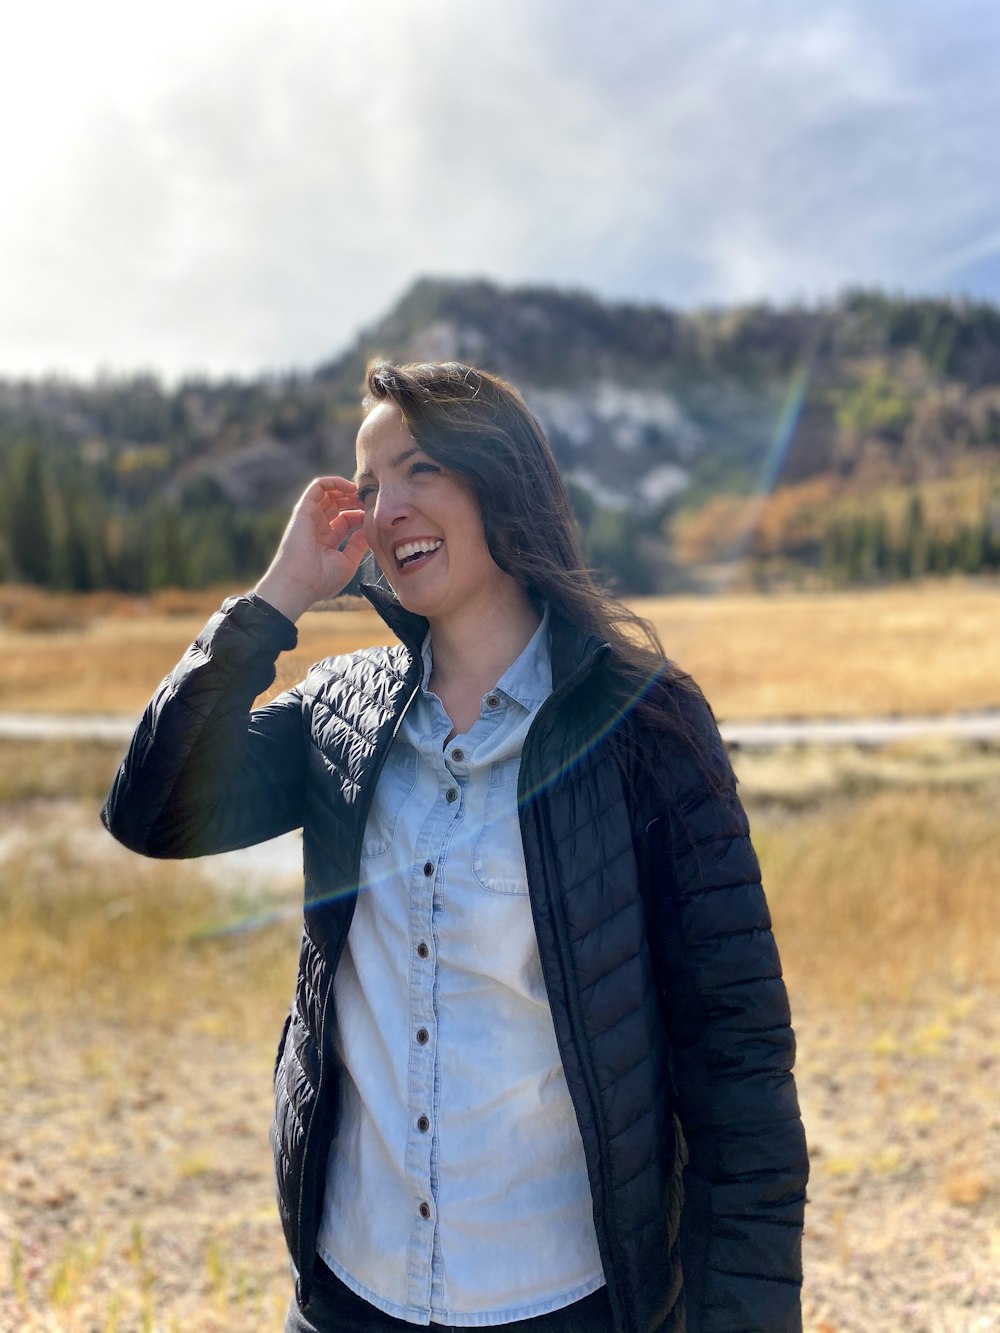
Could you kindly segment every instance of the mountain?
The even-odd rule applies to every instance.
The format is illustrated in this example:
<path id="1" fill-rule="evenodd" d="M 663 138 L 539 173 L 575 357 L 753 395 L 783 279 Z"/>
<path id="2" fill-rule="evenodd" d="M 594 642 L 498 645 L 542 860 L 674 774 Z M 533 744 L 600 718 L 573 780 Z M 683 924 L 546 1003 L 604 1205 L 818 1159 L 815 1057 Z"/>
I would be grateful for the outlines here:
<path id="1" fill-rule="evenodd" d="M 168 576 L 174 549 L 188 551 L 183 582 L 256 565 L 304 481 L 318 471 L 351 471 L 364 367 L 370 358 L 466 361 L 494 371 L 515 382 L 545 425 L 572 490 L 590 559 L 615 574 L 621 586 L 640 590 L 693 578 L 700 566 L 747 556 L 775 570 L 820 568 L 837 577 L 890 577 L 953 564 L 989 568 L 1000 539 L 1000 311 L 988 305 L 853 292 L 826 306 L 778 310 L 765 305 L 681 313 L 650 305 L 605 303 L 583 292 L 500 287 L 488 282 L 423 279 L 341 355 L 308 373 L 243 380 L 189 380 L 168 391 L 149 375 L 79 384 L 60 380 L 0 381 L 0 452 L 8 514 L 18 512 L 25 484 L 44 490 L 53 547 L 46 580 L 73 581 L 72 560 L 54 551 L 82 522 L 80 508 L 92 509 L 85 544 L 92 552 L 90 582 L 117 579 L 143 546 L 140 514 L 159 536 L 158 580 Z M 213 551 L 196 551 L 208 517 L 226 532 Z M 25 577 L 24 551 L 10 540 L 6 574 Z M 129 557 L 113 560 L 114 535 Z M 917 529 L 924 556 L 911 558 Z"/>

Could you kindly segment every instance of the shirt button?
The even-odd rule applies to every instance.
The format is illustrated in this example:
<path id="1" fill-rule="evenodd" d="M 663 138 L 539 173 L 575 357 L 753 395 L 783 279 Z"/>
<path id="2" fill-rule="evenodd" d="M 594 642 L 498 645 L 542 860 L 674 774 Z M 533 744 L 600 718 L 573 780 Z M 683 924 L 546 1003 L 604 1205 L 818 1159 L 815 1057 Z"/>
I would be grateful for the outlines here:
<path id="1" fill-rule="evenodd" d="M 486 698 L 487 708 L 494 709 L 499 706 L 500 701 L 499 698 L 496 694 L 489 694 Z"/>
<path id="2" fill-rule="evenodd" d="M 429 1206 L 426 1202 L 422 1202 L 419 1206 L 419 1213 L 422 1219 L 429 1219 L 431 1215 L 431 1211 Z"/>
<path id="3" fill-rule="evenodd" d="M 452 761 L 461 763 L 465 757 L 464 751 L 460 748 L 455 748 L 452 752 Z"/>
<path id="4" fill-rule="evenodd" d="M 429 1041 L 429 1032 L 424 1028 L 420 1028 L 416 1034 L 416 1039 L 419 1044 L 424 1045 Z"/>
<path id="5" fill-rule="evenodd" d="M 449 803 L 455 802 L 459 796 L 459 791 L 455 788 L 449 788 L 446 792 L 446 798 Z"/>
<path id="6" fill-rule="evenodd" d="M 434 867 L 432 862 L 428 861 L 424 863 L 423 870 L 423 875 L 430 877 L 433 873 Z"/>
<path id="7" fill-rule="evenodd" d="M 428 1116 L 420 1116 L 417 1122 L 417 1127 L 421 1133 L 426 1133 L 430 1127 L 430 1122 Z"/>
<path id="8" fill-rule="evenodd" d="M 423 959 L 427 958 L 429 954 L 429 948 L 425 942 L 420 942 L 417 947 L 416 951 L 419 957 Z"/>

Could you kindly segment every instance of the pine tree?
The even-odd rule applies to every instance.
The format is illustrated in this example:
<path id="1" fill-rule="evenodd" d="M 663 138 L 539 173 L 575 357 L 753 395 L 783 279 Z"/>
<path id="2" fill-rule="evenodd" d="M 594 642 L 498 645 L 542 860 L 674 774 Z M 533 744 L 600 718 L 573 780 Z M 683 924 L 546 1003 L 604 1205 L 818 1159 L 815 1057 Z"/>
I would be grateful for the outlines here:
<path id="1" fill-rule="evenodd" d="M 164 504 L 152 507 L 150 512 L 147 572 L 147 587 L 153 589 L 166 586 L 185 587 L 188 582 L 187 560 L 185 556 L 178 512 L 173 506 Z"/>
<path id="2" fill-rule="evenodd" d="M 58 575 L 60 584 L 75 591 L 87 591 L 104 585 L 107 575 L 101 537 L 104 521 L 102 512 L 103 506 L 95 494 L 80 498 L 75 489 L 69 487 L 60 493 L 62 513 L 61 536 L 58 552 Z"/>
<path id="3" fill-rule="evenodd" d="M 910 498 L 904 530 L 903 543 L 905 554 L 904 571 L 910 578 L 920 579 L 927 570 L 929 551 L 928 535 L 925 527 L 922 501 L 919 492 L 914 492 Z"/>
<path id="4" fill-rule="evenodd" d="M 979 572 L 986 563 L 988 530 L 981 520 L 964 525 L 958 537 L 958 566 L 963 572 L 971 574 Z"/>
<path id="5" fill-rule="evenodd" d="M 53 546 L 52 519 L 41 450 L 37 445 L 28 443 L 17 450 L 12 460 L 8 490 L 9 502 L 8 525 L 10 562 L 14 578 L 30 583 L 49 587 L 53 580 L 55 564 Z"/>

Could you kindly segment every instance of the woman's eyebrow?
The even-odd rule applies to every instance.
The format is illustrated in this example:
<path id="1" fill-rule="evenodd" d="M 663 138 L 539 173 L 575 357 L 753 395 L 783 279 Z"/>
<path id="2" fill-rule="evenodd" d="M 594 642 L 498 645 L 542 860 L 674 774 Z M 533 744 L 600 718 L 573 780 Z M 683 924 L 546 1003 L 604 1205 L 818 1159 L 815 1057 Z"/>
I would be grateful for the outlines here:
<path id="1" fill-rule="evenodd" d="M 420 452 L 418 445 L 405 450 L 392 460 L 390 464 L 392 468 L 397 468 L 410 457 L 414 454 Z M 373 477 L 374 473 L 369 469 L 365 469 L 364 471 L 356 473 L 354 479 L 355 484 L 368 477 Z"/>

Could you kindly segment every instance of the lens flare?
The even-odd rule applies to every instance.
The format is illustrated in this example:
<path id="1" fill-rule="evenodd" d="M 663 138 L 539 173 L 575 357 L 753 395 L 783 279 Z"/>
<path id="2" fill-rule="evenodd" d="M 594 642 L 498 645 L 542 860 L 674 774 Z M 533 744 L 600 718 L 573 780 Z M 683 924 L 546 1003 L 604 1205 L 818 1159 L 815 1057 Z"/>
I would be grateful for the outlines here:
<path id="1" fill-rule="evenodd" d="M 276 924 L 301 917 L 301 903 L 295 905 L 259 913 L 246 914 L 232 919 L 203 926 L 187 935 L 187 942 L 193 944 L 250 933 L 267 928 Z"/>
<path id="2" fill-rule="evenodd" d="M 726 557 L 733 577 L 746 557 L 766 504 L 777 484 L 795 436 L 807 398 L 812 376 L 813 357 L 809 356 L 795 370 L 789 382 L 768 448 L 762 461 L 752 499 L 748 505 L 733 544 Z"/>

